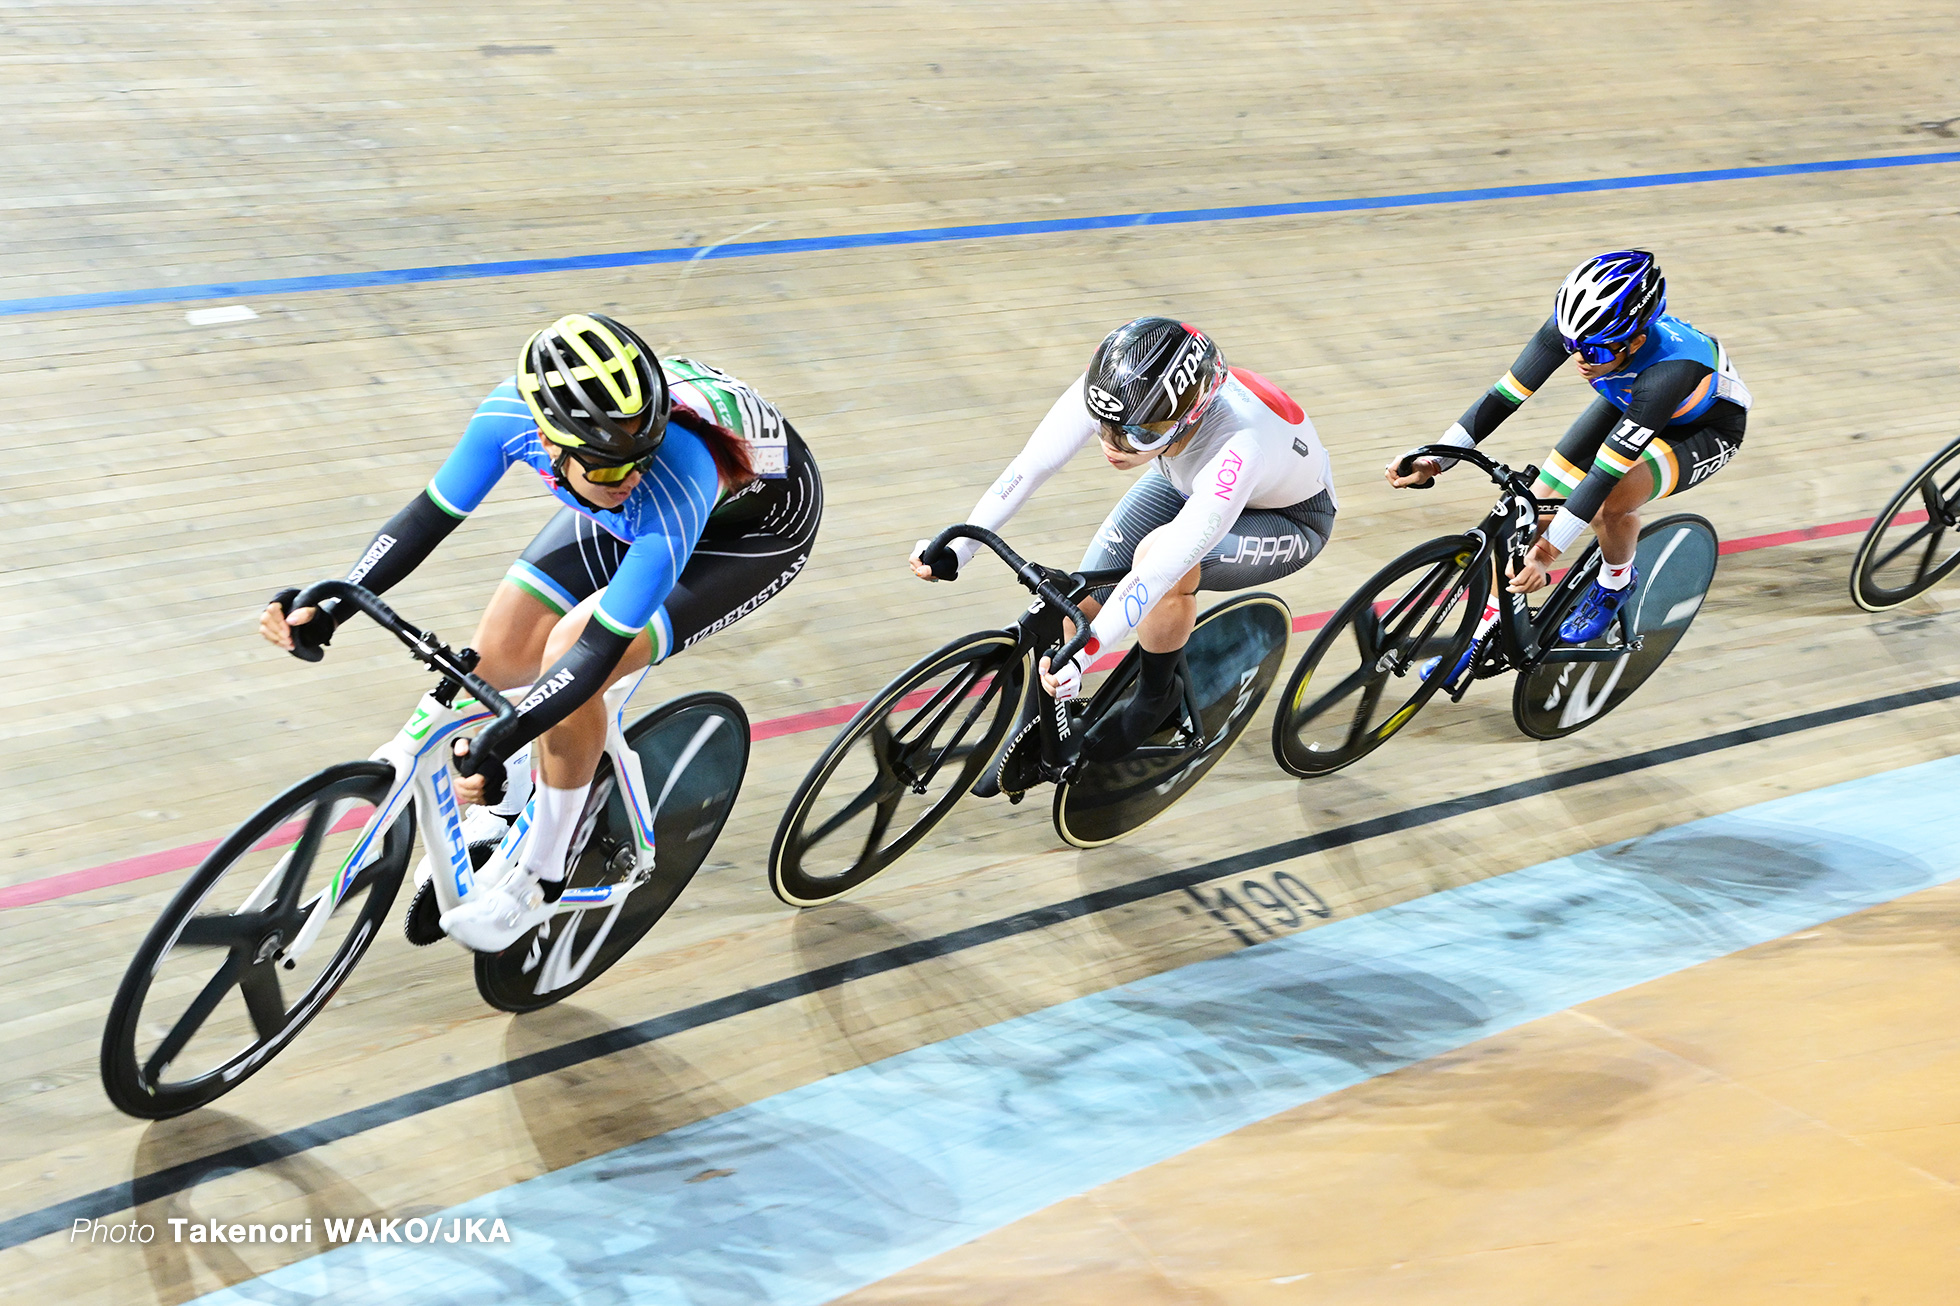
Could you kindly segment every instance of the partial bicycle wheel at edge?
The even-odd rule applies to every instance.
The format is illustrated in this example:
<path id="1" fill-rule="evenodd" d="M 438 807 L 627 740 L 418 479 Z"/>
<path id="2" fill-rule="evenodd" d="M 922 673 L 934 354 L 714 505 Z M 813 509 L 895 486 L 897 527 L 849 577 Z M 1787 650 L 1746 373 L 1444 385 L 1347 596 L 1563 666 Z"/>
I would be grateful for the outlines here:
<path id="1" fill-rule="evenodd" d="M 114 1106 L 139 1119 L 166 1119 L 207 1104 L 243 1082 L 276 1055 L 333 997 L 376 935 L 399 890 L 413 841 L 412 817 L 406 805 L 363 865 L 352 864 L 369 817 L 392 788 L 393 770 L 383 762 L 361 761 L 329 767 L 277 796 L 220 843 L 175 894 L 138 948 L 111 1004 L 99 1061 L 105 1089 Z M 286 952 L 338 877 L 352 876 L 326 927 L 305 955 L 288 967 Z"/>
<path id="2" fill-rule="evenodd" d="M 1291 631 L 1291 612 L 1278 596 L 1259 592 L 1233 596 L 1199 616 L 1185 651 L 1207 743 L 1202 748 L 1167 758 L 1128 756 L 1109 763 L 1084 763 L 1071 780 L 1057 785 L 1052 814 L 1057 833 L 1073 847 L 1095 848 L 1135 831 L 1172 806 L 1228 754 L 1248 725 L 1283 665 Z M 1127 695 L 1141 662 L 1134 647 L 1091 700 L 1090 718 Z M 1171 742 L 1172 731 L 1166 728 L 1146 744 L 1161 746 Z"/>
<path id="3" fill-rule="evenodd" d="M 1705 599 L 1715 573 L 1719 544 L 1713 526 L 1698 515 L 1680 514 L 1651 523 L 1642 530 L 1635 557 L 1641 584 L 1633 599 L 1631 624 L 1643 647 L 1614 660 L 1597 662 L 1547 662 L 1517 677 L 1513 700 L 1514 721 L 1526 735 L 1543 740 L 1559 738 L 1588 726 L 1618 706 L 1651 677 L 1684 636 Z M 1585 647 L 1602 648 L 1618 638 L 1617 628 Z"/>
<path id="4" fill-rule="evenodd" d="M 803 908 L 829 902 L 870 880 L 920 841 L 972 787 L 1005 738 L 1028 691 L 1027 669 L 1014 632 L 991 630 L 953 641 L 901 673 L 867 703 L 818 759 L 790 801 L 772 846 L 769 868 L 771 888 L 783 902 Z"/>
<path id="5" fill-rule="evenodd" d="M 1275 760 L 1288 772 L 1302 777 L 1328 774 L 1360 759 L 1396 733 L 1438 690 L 1471 639 L 1491 581 L 1479 538 L 1467 534 L 1437 538 L 1406 552 L 1376 573 L 1334 613 L 1312 642 L 1285 687 L 1272 727 Z M 1434 657 L 1442 674 L 1424 679 L 1421 665 Z"/>
<path id="6" fill-rule="evenodd" d="M 652 873 L 618 903 L 555 915 L 498 954 L 475 953 L 475 977 L 480 996 L 494 1008 L 515 1012 L 533 1011 L 564 999 L 598 978 L 635 946 L 670 909 L 708 856 L 741 790 L 749 755 L 750 725 L 740 702 L 725 693 L 703 691 L 683 695 L 654 708 L 625 728 L 624 739 L 639 758 L 654 823 L 655 849 Z M 637 862 L 636 842 L 619 775 L 608 758 L 596 778 L 587 809 L 592 825 L 579 829 L 567 894 L 609 886 L 634 873 Z"/>
<path id="7" fill-rule="evenodd" d="M 1926 591 L 1960 566 L 1960 440 L 1956 440 L 1924 463 L 1886 505 L 1864 537 L 1855 555 L 1850 580 L 1851 597 L 1860 608 L 1873 613 L 1888 610 Z"/>

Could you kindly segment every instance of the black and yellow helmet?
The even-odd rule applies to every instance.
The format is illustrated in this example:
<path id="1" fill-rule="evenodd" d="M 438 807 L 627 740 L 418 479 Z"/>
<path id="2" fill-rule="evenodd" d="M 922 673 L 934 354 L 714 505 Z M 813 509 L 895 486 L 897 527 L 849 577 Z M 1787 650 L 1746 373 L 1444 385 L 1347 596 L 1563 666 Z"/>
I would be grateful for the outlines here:
<path id="1" fill-rule="evenodd" d="M 635 332 L 600 314 L 568 314 L 530 338 L 520 356 L 516 383 L 544 437 L 556 444 L 625 463 L 653 455 L 663 441 L 672 403 L 668 386 L 655 354 Z"/>

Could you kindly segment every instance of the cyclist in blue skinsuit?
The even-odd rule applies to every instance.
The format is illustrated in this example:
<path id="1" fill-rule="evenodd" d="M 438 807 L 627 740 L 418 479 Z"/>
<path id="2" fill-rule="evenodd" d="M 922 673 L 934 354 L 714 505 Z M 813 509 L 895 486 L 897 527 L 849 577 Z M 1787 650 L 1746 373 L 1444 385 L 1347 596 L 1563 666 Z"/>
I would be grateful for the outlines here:
<path id="1" fill-rule="evenodd" d="M 506 573 L 471 640 L 482 656 L 478 674 L 519 699 L 515 731 L 499 738 L 488 730 L 462 762 L 458 796 L 468 803 L 483 800 L 483 774 L 537 739 L 538 771 L 531 836 L 513 874 L 442 917 L 449 936 L 479 951 L 497 951 L 519 938 L 562 887 L 567 851 L 603 750 L 607 724 L 602 692 L 613 682 L 724 628 L 780 591 L 803 569 L 821 518 L 822 485 L 807 447 L 776 408 L 734 377 L 688 359 L 660 361 L 636 333 L 595 313 L 564 317 L 526 343 L 518 373 L 488 395 L 431 483 L 385 525 L 346 577 L 379 593 L 402 581 L 486 496 L 508 469 L 522 464 L 538 474 L 562 507 Z M 334 614 L 287 609 L 297 590 L 286 590 L 261 615 L 261 634 L 282 648 L 328 643 Z M 531 768 L 512 765 L 505 817 L 521 812 Z"/>
<path id="2" fill-rule="evenodd" d="M 1634 561 L 1643 504 L 1698 484 L 1725 466 L 1741 446 L 1751 397 L 1717 339 L 1666 313 L 1666 282 L 1650 252 L 1633 250 L 1598 255 L 1571 271 L 1555 295 L 1554 310 L 1507 372 L 1439 441 L 1468 447 L 1479 443 L 1536 391 L 1573 352 L 1580 356 L 1579 371 L 1599 395 L 1569 429 L 1539 474 L 1538 492 L 1566 498 L 1509 584 L 1514 593 L 1531 593 L 1545 586 L 1553 562 L 1591 523 L 1600 541 L 1600 572 L 1560 629 L 1561 639 L 1580 644 L 1604 634 L 1639 583 Z M 1440 458 L 1420 458 L 1407 476 L 1397 473 L 1399 459 L 1389 462 L 1386 478 L 1397 487 L 1427 484 L 1446 467 Z"/>

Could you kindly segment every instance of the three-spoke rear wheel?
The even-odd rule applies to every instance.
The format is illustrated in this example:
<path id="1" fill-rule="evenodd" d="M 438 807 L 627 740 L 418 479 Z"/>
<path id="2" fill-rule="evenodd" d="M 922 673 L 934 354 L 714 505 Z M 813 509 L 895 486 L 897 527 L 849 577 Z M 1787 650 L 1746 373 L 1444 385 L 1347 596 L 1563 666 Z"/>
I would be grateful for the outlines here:
<path id="1" fill-rule="evenodd" d="M 1273 725 L 1273 750 L 1279 765 L 1296 776 L 1328 774 L 1365 756 L 1399 730 L 1440 689 L 1471 639 L 1491 582 L 1479 539 L 1464 535 L 1438 538 L 1405 553 L 1378 572 L 1338 609 L 1316 636 L 1287 683 Z"/>
<path id="2" fill-rule="evenodd" d="M 1863 610 L 1874 612 L 1888 610 L 1924 592 L 1960 566 L 1960 440 L 1955 440 L 1921 467 L 1886 505 L 1865 536 L 1855 556 L 1850 585 L 1852 598 Z"/>
<path id="3" fill-rule="evenodd" d="M 769 867 L 771 888 L 783 902 L 802 908 L 828 902 L 868 881 L 915 845 L 976 782 L 1010 730 L 1027 689 L 1027 672 L 1015 633 L 993 630 L 958 639 L 911 666 L 864 706 L 819 758 L 792 798 L 772 845 Z"/>
<path id="4" fill-rule="evenodd" d="M 138 949 L 113 1001 L 101 1048 L 102 1081 L 113 1104 L 130 1115 L 155 1120 L 178 1115 L 213 1101 L 265 1065 L 326 1005 L 369 946 L 399 890 L 413 840 L 407 805 L 385 833 L 365 829 L 392 787 L 394 771 L 387 763 L 363 760 L 327 768 L 276 797 L 215 848 L 169 903 Z M 302 956 L 291 953 L 302 931 L 322 909 L 331 915 Z"/>

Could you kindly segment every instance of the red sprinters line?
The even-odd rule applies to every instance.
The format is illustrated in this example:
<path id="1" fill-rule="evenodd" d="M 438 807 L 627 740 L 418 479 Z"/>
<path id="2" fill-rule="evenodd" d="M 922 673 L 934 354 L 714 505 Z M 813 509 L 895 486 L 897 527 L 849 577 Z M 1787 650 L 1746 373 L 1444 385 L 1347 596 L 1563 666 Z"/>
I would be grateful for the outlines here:
<path id="1" fill-rule="evenodd" d="M 0 909 L 26 906 L 196 866 L 220 841 L 209 840 L 173 849 L 141 855 L 82 870 L 62 873 L 0 889 Z M 1725 556 L 1794 543 L 1861 533 L 1869 529 L 1875 517 L 1740 538 L 1722 543 L 1718 551 Z M 751 740 L 758 741 L 809 732 L 843 724 L 865 705 L 862 701 L 752 723 Z M 1334 613 L 1330 610 L 1296 617 L 1291 625 L 1295 634 L 1321 629 Z M 1091 671 L 1107 670 L 1121 659 L 1114 652 L 1095 661 Z M 1927 519 L 1923 510 L 1899 515 L 1900 525 L 1914 525 Z M 910 710 L 925 701 L 926 690 L 907 696 L 898 706 Z M 259 846 L 264 847 L 293 838 L 293 832 L 278 831 Z M 336 832 L 344 831 L 363 818 L 349 816 L 336 825 Z"/>

